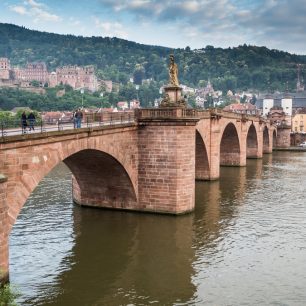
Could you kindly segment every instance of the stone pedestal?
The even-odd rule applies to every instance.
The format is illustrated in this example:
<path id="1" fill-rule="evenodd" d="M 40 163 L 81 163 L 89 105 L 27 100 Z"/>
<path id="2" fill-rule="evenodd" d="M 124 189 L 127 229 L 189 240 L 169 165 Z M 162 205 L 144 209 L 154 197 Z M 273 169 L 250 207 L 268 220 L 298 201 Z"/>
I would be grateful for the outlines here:
<path id="1" fill-rule="evenodd" d="M 187 104 L 183 96 L 182 95 L 182 88 L 177 86 L 169 85 L 165 87 L 164 88 L 165 91 L 163 99 L 160 105 L 161 108 L 168 107 L 166 108 L 173 107 L 179 107 L 186 108 Z"/>

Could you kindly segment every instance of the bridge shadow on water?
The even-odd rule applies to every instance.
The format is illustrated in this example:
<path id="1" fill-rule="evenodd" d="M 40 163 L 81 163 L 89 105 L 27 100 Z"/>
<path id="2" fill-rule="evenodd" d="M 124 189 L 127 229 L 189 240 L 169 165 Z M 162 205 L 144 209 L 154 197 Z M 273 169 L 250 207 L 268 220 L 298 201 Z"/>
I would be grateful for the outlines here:
<path id="1" fill-rule="evenodd" d="M 65 199 L 71 198 L 71 188 L 66 188 L 71 182 L 69 170 L 61 164 L 62 169 L 59 173 L 57 166 L 38 187 L 38 196 L 29 204 L 33 213 L 42 213 L 41 218 L 45 231 L 37 242 L 43 258 L 44 252 L 51 252 L 45 259 L 40 257 L 39 262 L 24 262 L 20 267 L 32 264 L 32 270 L 38 269 L 41 273 L 21 277 L 22 271 L 18 270 L 22 259 L 15 253 L 18 247 L 14 247 L 20 239 L 26 245 L 27 234 L 22 232 L 22 222 L 28 221 L 28 227 L 34 226 L 29 220 L 28 211 L 23 209 L 20 222 L 12 232 L 11 260 L 14 264 L 11 268 L 12 282 L 20 286 L 21 291 L 35 287 L 32 294 L 26 293 L 20 298 L 21 305 L 125 305 L 129 304 L 142 305 L 154 304 L 159 305 L 167 305 L 193 303 L 200 303 L 197 290 L 198 283 L 205 281 L 197 278 L 197 269 L 195 263 L 201 259 L 203 252 L 214 252 L 223 231 L 235 221 L 240 207 L 244 205 L 244 199 L 252 188 L 256 188 L 256 181 L 262 178 L 264 166 L 271 162 L 272 156 L 268 155 L 262 160 L 249 160 L 246 167 L 222 167 L 220 180 L 211 182 L 196 182 L 196 207 L 193 213 L 178 217 L 78 207 L 63 199 L 63 190 L 61 186 L 66 190 Z M 52 259 L 59 250 L 47 248 L 50 241 L 44 239 L 48 232 L 53 232 L 56 221 L 60 222 L 64 233 L 56 237 L 58 244 L 63 246 L 62 258 L 51 270 L 44 267 L 52 264 Z M 60 205 L 54 205 L 54 197 L 50 198 L 46 189 L 52 178 L 52 189 Z M 27 245 L 23 251 L 24 258 L 30 258 L 34 247 Z M 59 217 L 62 213 L 70 216 L 70 223 Z M 43 211 L 39 207 L 39 202 L 45 197 Z M 46 282 L 42 281 L 51 274 L 52 277 Z"/>

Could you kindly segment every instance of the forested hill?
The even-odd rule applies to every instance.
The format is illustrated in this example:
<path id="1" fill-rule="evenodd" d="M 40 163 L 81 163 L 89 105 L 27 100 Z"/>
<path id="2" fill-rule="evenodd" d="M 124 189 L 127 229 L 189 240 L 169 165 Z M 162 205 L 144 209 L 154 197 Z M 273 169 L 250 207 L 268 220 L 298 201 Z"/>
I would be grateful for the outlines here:
<path id="1" fill-rule="evenodd" d="M 271 89 L 284 90 L 287 81 L 290 89 L 294 89 L 296 84 L 297 64 L 302 64 L 302 77 L 306 78 L 306 56 L 293 55 L 286 52 L 275 50 L 270 50 L 265 47 L 249 46 L 245 45 L 233 48 L 222 49 L 211 46 L 196 50 L 190 50 L 189 46 L 184 49 L 172 49 L 164 47 L 145 45 L 117 38 L 87 37 L 68 35 L 62 35 L 36 31 L 13 25 L 0 23 L 0 57 L 6 57 L 10 58 L 12 65 L 23 65 L 28 62 L 39 61 L 45 61 L 51 71 L 61 65 L 95 65 L 99 77 L 122 83 L 126 83 L 135 72 L 143 78 L 152 78 L 156 81 L 166 82 L 168 78 L 167 69 L 168 55 L 173 51 L 179 66 L 179 76 L 181 83 L 196 86 L 203 80 L 210 79 L 216 89 L 224 90 L 251 89 L 266 90 L 269 84 Z"/>

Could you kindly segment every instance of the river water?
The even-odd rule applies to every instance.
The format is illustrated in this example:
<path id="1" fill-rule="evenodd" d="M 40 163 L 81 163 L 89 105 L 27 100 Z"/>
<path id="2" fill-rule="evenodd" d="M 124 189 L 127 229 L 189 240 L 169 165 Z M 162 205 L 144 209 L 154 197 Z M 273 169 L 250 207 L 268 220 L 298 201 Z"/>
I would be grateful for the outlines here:
<path id="1" fill-rule="evenodd" d="M 196 208 L 193 213 L 178 217 L 84 208 L 73 205 L 71 198 L 71 177 L 69 171 L 63 163 L 55 168 L 40 184 L 26 203 L 10 235 L 10 271 L 11 283 L 22 293 L 17 302 L 21 305 L 59 305 L 63 306 L 110 305 L 306 305 L 306 153 L 279 152 L 264 156 L 263 160 L 248 160 L 246 168 L 222 167 L 220 181 L 196 183 Z"/>

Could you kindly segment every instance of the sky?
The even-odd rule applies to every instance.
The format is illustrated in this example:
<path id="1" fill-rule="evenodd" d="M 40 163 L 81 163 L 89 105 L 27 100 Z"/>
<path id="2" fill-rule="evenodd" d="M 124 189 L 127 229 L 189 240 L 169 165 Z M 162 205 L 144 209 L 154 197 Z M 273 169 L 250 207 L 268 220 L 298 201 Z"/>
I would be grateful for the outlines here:
<path id="1" fill-rule="evenodd" d="M 31 29 L 62 34 L 70 34 L 88 36 L 117 37 L 146 44 L 164 46 L 172 48 L 184 48 L 188 46 L 194 49 L 203 48 L 208 45 L 225 48 L 245 44 L 249 45 L 265 46 L 271 49 L 276 49 L 298 54 L 306 54 L 306 0 L 166 0 L 17 0 L 0 0 L 0 22 L 16 24 Z"/>

